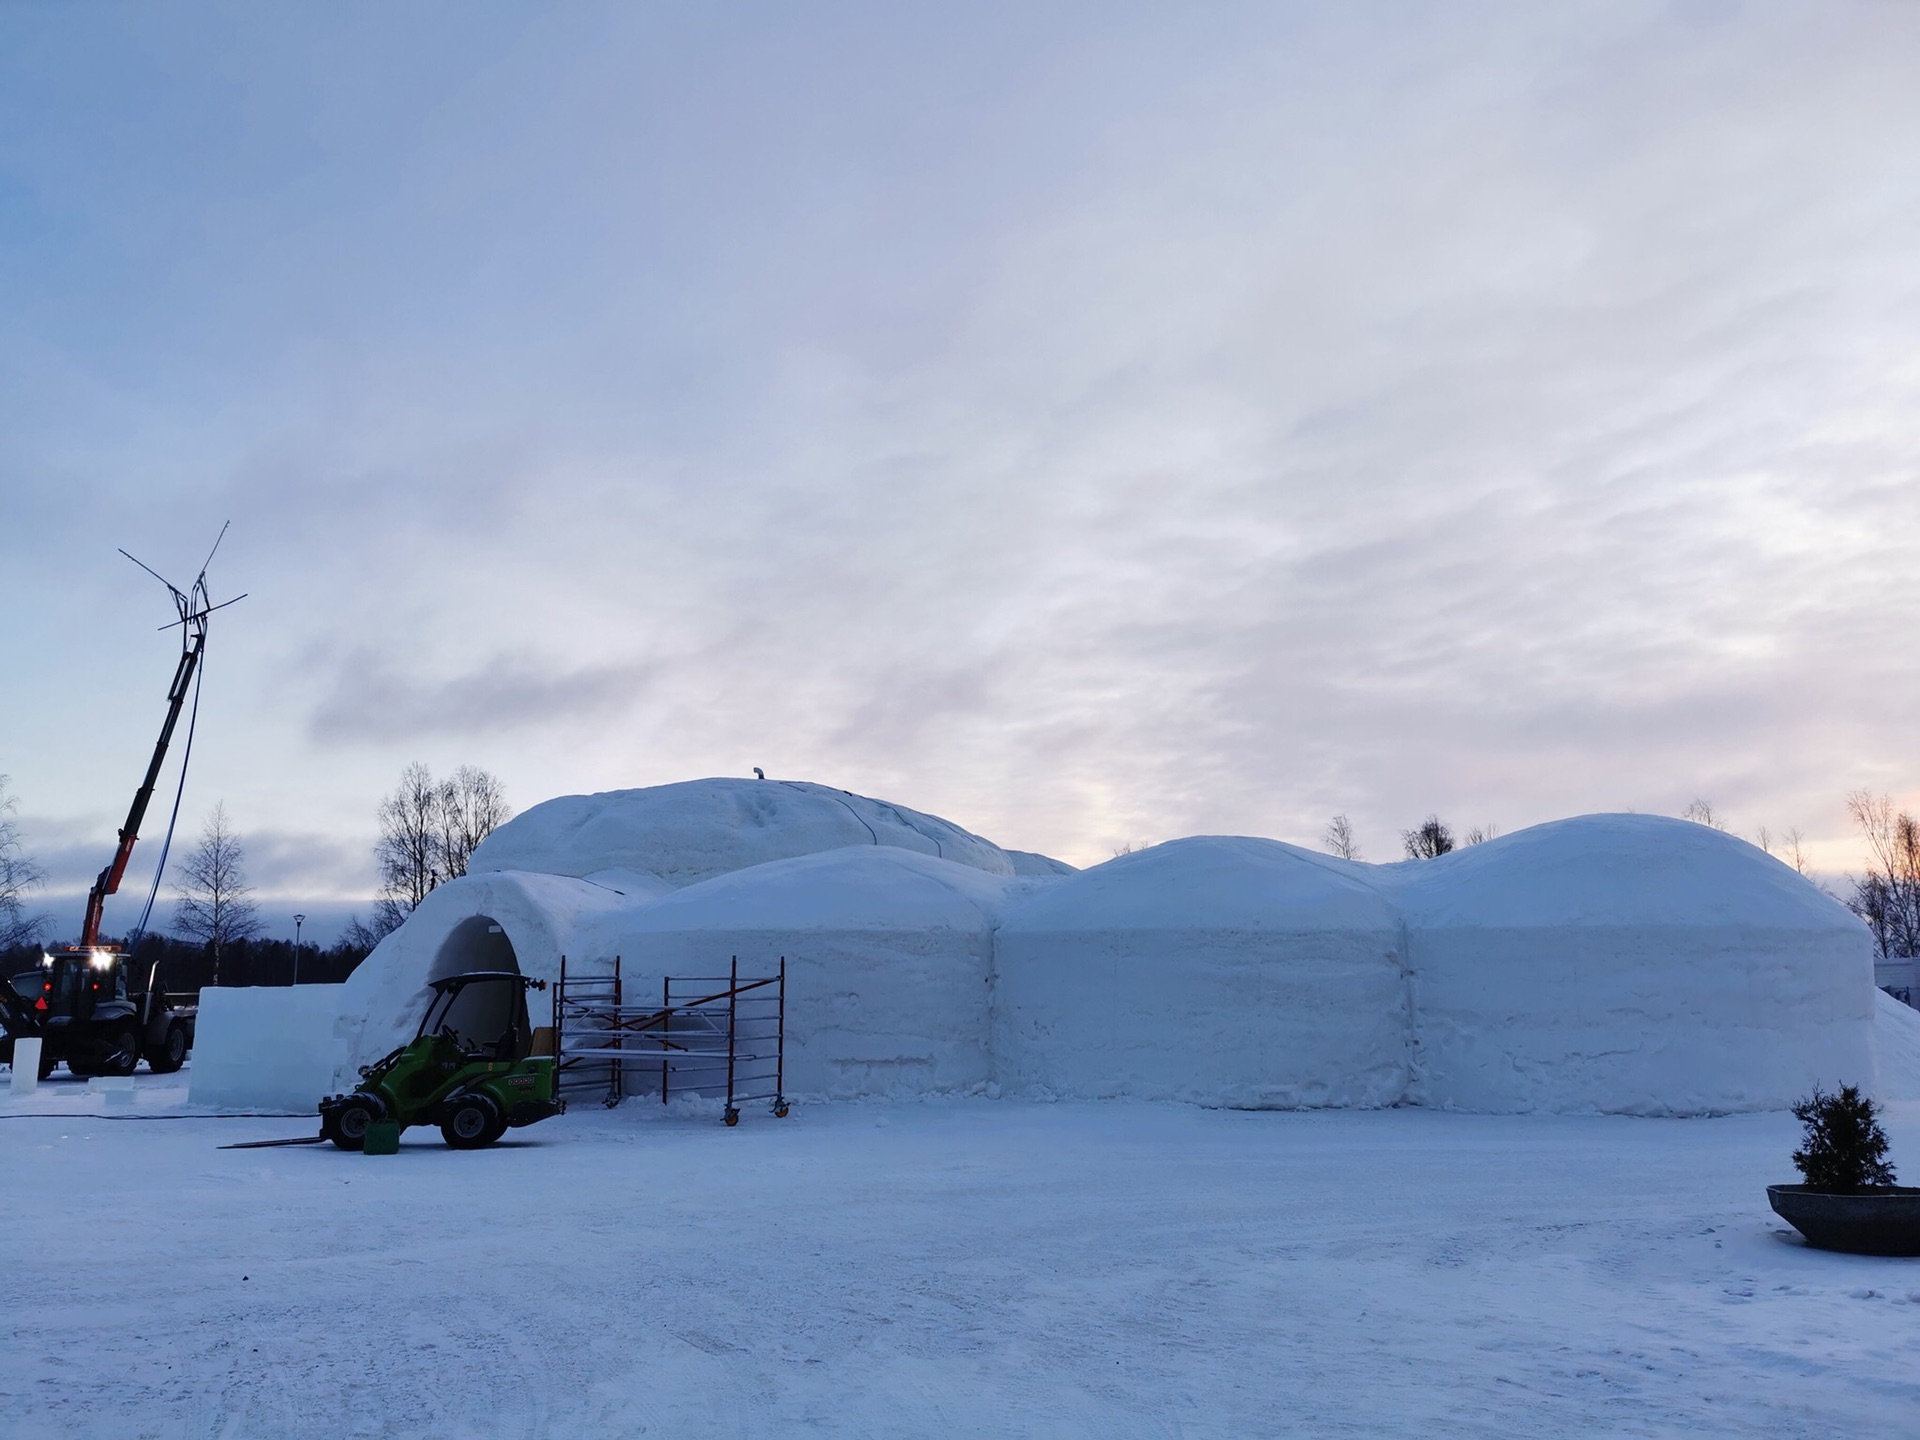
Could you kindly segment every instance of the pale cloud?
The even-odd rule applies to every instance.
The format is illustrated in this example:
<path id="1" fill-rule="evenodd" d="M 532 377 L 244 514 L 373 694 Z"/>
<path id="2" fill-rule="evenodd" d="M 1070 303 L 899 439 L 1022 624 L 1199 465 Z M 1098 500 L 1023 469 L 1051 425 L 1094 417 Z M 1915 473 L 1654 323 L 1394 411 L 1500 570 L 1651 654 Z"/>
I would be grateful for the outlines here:
<path id="1" fill-rule="evenodd" d="M 981 9 L 939 17 L 874 6 L 678 17 L 583 5 L 540 16 L 484 9 L 459 33 L 370 10 L 318 17 L 227 11 L 224 55 L 130 11 L 104 40 L 51 12 L 13 12 L 12 137 L 0 151 L 8 276 L 34 299 L 0 323 L 0 471 L 21 584 L 25 687 L 56 694 L 165 667 L 139 632 L 139 576 L 62 584 L 77 557 L 205 549 L 201 531 L 233 514 L 223 580 L 254 595 L 214 637 L 206 782 L 270 829 L 367 843 L 373 805 L 408 759 L 489 764 L 522 807 L 552 793 L 767 768 L 897 797 L 1009 844 L 1096 860 L 1120 841 L 1235 830 L 1311 841 L 1339 809 L 1377 857 L 1428 811 L 1508 828 L 1587 808 L 1676 809 L 1703 793 L 1738 821 L 1843 838 L 1846 789 L 1919 785 L 1908 648 L 1920 510 L 1919 17 L 1904 7 L 1327 7 Z M 36 815 L 107 814 L 124 801 L 157 697 L 132 684 L 110 713 L 7 708 L 0 758 Z"/>

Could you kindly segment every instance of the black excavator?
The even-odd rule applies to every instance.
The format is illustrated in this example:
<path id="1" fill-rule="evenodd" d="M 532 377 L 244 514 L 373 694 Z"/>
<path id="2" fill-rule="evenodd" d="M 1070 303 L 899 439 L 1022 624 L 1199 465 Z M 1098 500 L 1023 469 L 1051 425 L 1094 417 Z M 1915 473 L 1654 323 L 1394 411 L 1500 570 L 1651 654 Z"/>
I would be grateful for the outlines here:
<path id="1" fill-rule="evenodd" d="M 62 1061 L 74 1075 L 131 1075 L 142 1057 L 156 1073 L 178 1071 L 192 1047 L 197 1010 L 196 1000 L 167 994 L 160 984 L 158 959 L 141 965 L 120 946 L 100 941 L 104 901 L 119 889 L 176 727 L 200 667 L 211 613 L 242 598 L 210 604 L 204 563 L 190 590 L 183 592 L 143 565 L 169 588 L 178 609 L 183 648 L 169 692 L 166 716 L 146 772 L 120 831 L 117 849 L 90 889 L 79 943 L 45 951 L 39 970 L 24 972 L 0 987 L 0 1021 L 9 1063 L 16 1039 L 41 1039 L 39 1074 L 43 1079 Z"/>

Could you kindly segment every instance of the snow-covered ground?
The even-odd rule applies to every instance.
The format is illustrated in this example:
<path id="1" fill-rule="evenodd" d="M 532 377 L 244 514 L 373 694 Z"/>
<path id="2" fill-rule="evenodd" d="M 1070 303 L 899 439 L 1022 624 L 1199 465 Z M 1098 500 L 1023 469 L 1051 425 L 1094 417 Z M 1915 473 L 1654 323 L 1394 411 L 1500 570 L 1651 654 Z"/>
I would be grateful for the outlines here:
<path id="1" fill-rule="evenodd" d="M 1148 1103 L 882 1102 L 800 1107 L 784 1122 L 751 1112 L 738 1128 L 636 1102 L 610 1113 L 589 1104 L 483 1153 L 450 1153 L 433 1132 L 412 1132 L 398 1157 L 346 1156 L 327 1147 L 222 1152 L 221 1142 L 304 1133 L 304 1120 L 186 1117 L 182 1080 L 141 1078 L 137 1115 L 112 1119 L 73 1081 L 0 1106 L 0 1190 L 10 1242 L 0 1332 L 0 1431 L 9 1437 L 1033 1435 L 1037 1436 L 1912 1435 L 1920 1399 L 1920 1262 L 1811 1252 L 1766 1209 L 1764 1184 L 1790 1178 L 1796 1123 L 1782 1113 L 1685 1120 L 1456 1114 L 1418 1110 L 1247 1113 Z M 1895 1160 L 1920 1176 L 1920 1103 L 1890 1107 Z"/>

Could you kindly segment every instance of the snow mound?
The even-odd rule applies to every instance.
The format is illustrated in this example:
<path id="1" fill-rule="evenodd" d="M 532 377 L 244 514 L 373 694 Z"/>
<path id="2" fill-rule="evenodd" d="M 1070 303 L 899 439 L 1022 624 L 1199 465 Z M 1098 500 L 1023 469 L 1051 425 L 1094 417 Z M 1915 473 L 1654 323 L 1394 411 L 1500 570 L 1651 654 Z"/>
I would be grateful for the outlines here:
<path id="1" fill-rule="evenodd" d="M 1817 1082 L 1872 1074 L 1872 969 L 1869 937 L 1856 918 L 1794 871 L 1742 840 L 1691 822 L 1639 815 L 1596 815 L 1540 825 L 1445 857 L 1384 869 L 1383 882 L 1407 913 L 1417 1052 L 1411 1100 L 1480 1111 L 1581 1110 L 1651 1114 L 1689 1114 L 1785 1107 Z"/>
<path id="2" fill-rule="evenodd" d="M 1514 928 L 1573 925 L 1602 927 L 1739 925 L 1773 929 L 1860 930 L 1850 911 L 1788 867 L 1748 842 L 1702 824 L 1645 814 L 1594 814 L 1536 825 L 1438 858 L 1375 867 L 1379 883 L 1396 893 L 1421 924 Z"/>
<path id="3" fill-rule="evenodd" d="M 1874 1033 L 1878 1073 L 1877 1094 L 1885 1101 L 1920 1101 L 1920 1012 L 1897 1000 L 1883 991 L 1875 991 Z"/>
<path id="4" fill-rule="evenodd" d="M 1011 908 L 997 939 L 994 1042 L 1003 1082 L 1015 1089 L 1074 1096 L 1167 1098 L 1238 1107 L 1385 1105 L 1399 1100 L 1407 1084 L 1410 1045 L 1398 912 L 1385 897 L 1334 862 L 1278 842 L 1240 837 L 1199 837 L 1174 841 L 1097 866 L 1034 893 Z"/>
<path id="5" fill-rule="evenodd" d="M 713 778 L 646 788 L 556 798 L 535 806 L 496 830 L 472 855 L 469 872 L 525 870 L 584 877 L 608 870 L 639 872 L 678 888 L 770 861 L 859 845 L 888 846 L 923 853 L 997 875 L 1052 873 L 1045 867 L 1065 868 L 1043 857 L 1023 856 L 1018 864 L 1009 852 L 945 820 L 886 802 L 807 782 Z"/>

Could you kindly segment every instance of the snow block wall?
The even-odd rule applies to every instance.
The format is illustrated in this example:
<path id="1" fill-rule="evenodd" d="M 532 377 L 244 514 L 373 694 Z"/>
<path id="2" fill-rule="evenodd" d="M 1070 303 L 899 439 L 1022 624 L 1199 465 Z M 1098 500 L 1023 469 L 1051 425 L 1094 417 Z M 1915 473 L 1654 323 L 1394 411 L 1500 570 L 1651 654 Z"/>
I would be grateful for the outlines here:
<path id="1" fill-rule="evenodd" d="M 638 911 L 604 918 L 598 949 L 619 951 L 634 994 L 657 995 L 663 975 L 724 975 L 730 957 L 738 956 L 742 975 L 772 975 L 781 956 L 787 959 L 786 1075 L 789 1092 L 833 1097 L 890 1096 L 961 1091 L 983 1086 L 990 1080 L 988 997 L 993 961 L 993 921 L 1007 888 L 1004 880 L 976 869 L 893 847 L 856 847 L 763 864 L 691 887 Z"/>
<path id="2" fill-rule="evenodd" d="M 201 990 L 189 1074 L 189 1104 L 231 1109 L 316 1113 L 317 1101 L 335 1089 L 334 1076 L 344 1050 L 334 1031 L 343 985 L 300 985 L 285 987 L 206 987 Z"/>
<path id="3" fill-rule="evenodd" d="M 1663 1115 L 1782 1108 L 1819 1083 L 1872 1079 L 1872 947 L 1862 924 L 1839 904 L 1757 847 L 1705 826 L 1648 815 L 1586 816 L 1542 825 L 1434 860 L 1393 867 L 1396 893 L 1407 916 L 1416 1023 L 1416 1079 L 1408 1098 L 1416 1103 L 1481 1111 L 1584 1110 Z"/>
<path id="4" fill-rule="evenodd" d="M 1410 1040 L 1399 916 L 1385 897 L 1326 858 L 1269 840 L 1200 836 L 1162 844 L 1086 871 L 1030 895 L 1010 910 L 998 935 L 993 1037 L 1003 1086 L 1067 1096 L 1132 1096 L 1250 1107 L 1381 1106 L 1401 1100 L 1409 1080 Z"/>
<path id="5" fill-rule="evenodd" d="M 1678 1114 L 1784 1107 L 1817 1082 L 1873 1084 L 1874 987 L 1865 927 L 1817 888 L 1746 842 L 1687 822 L 1642 816 L 1589 816 L 1532 828 L 1431 861 L 1366 866 L 1268 840 L 1210 836 L 1172 842 L 1084 871 L 999 847 L 935 817 L 826 787 L 769 781 L 711 780 L 548 801 L 500 829 L 476 853 L 470 875 L 439 888 L 355 973 L 341 993 L 342 1081 L 413 1034 L 433 977 L 476 968 L 514 968 L 544 978 L 613 966 L 642 994 L 664 975 L 723 974 L 732 955 L 752 974 L 788 957 L 788 1090 L 802 1096 L 900 1095 L 988 1088 L 1064 1096 L 1134 1096 L 1233 1106 L 1426 1105 L 1496 1111 L 1546 1110 Z"/>

